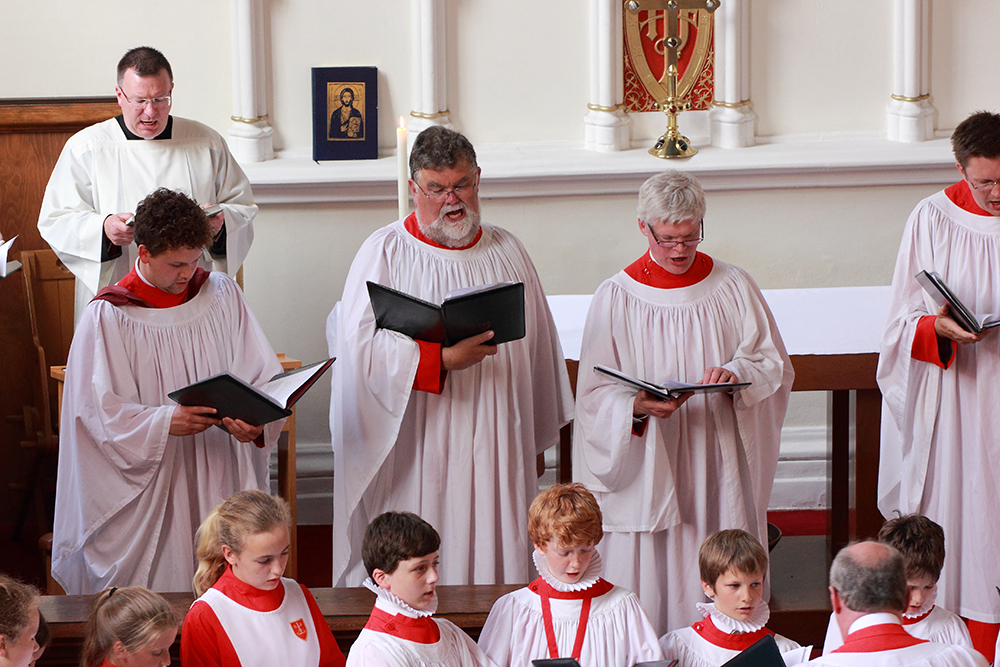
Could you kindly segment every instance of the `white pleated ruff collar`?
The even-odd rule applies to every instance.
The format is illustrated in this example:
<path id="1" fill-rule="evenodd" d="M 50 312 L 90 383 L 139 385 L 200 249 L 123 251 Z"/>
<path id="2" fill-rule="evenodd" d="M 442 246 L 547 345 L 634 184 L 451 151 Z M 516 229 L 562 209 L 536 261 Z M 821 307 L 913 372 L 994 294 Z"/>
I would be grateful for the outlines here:
<path id="1" fill-rule="evenodd" d="M 377 605 L 385 611 L 394 614 L 400 613 L 411 618 L 422 618 L 432 616 L 436 611 L 438 604 L 438 599 L 436 591 L 432 602 L 425 610 L 415 610 L 402 600 L 390 592 L 380 587 L 369 577 L 363 583 L 364 586 L 375 593 L 378 598 Z"/>
<path id="2" fill-rule="evenodd" d="M 535 566 L 541 578 L 550 586 L 557 591 L 565 593 L 585 590 L 593 586 L 599 580 L 603 567 L 599 553 L 595 550 L 587 569 L 579 581 L 575 583 L 567 583 L 559 580 L 549 571 L 544 556 L 536 549 L 532 549 L 532 558 Z"/>
<path id="3" fill-rule="evenodd" d="M 761 601 L 748 621 L 741 621 L 728 616 L 719 610 L 714 603 L 697 603 L 696 606 L 704 617 L 710 617 L 714 625 L 720 630 L 728 634 L 741 634 L 755 632 L 763 628 L 769 619 L 769 605 L 765 602 Z"/>

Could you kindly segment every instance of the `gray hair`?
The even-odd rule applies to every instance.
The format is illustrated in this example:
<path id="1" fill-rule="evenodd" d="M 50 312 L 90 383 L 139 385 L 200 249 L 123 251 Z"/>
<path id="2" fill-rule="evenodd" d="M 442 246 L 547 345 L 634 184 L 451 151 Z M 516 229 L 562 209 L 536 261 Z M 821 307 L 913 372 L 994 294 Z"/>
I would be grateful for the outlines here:
<path id="1" fill-rule="evenodd" d="M 431 126 L 420 133 L 414 142 L 409 159 L 409 165 L 411 178 L 416 179 L 417 172 L 424 169 L 435 170 L 453 167 L 465 160 L 474 170 L 478 168 L 475 151 L 471 143 L 464 135 L 441 126 Z"/>
<path id="2" fill-rule="evenodd" d="M 872 541 L 849 545 L 837 554 L 830 569 L 829 581 L 847 608 L 853 611 L 866 613 L 883 612 L 901 612 L 905 610 L 908 598 L 908 590 L 903 557 L 897 550 L 888 545 Z M 869 544 L 878 545 L 878 549 L 864 548 L 865 553 L 859 553 L 858 547 Z"/>
<path id="3" fill-rule="evenodd" d="M 705 194 L 699 182 L 691 176 L 677 171 L 667 171 L 649 178 L 641 187 L 639 192 L 638 217 L 648 225 L 660 222 L 674 223 L 690 220 L 702 220 L 706 210 Z"/>

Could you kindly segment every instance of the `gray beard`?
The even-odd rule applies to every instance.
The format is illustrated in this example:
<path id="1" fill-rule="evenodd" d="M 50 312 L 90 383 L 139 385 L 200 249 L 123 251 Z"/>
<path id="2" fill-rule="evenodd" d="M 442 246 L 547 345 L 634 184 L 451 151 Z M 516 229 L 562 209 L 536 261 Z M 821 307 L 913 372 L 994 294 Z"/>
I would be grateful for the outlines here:
<path id="1" fill-rule="evenodd" d="M 474 210 L 463 203 L 456 206 L 444 207 L 439 212 L 437 219 L 428 226 L 418 222 L 421 231 L 430 239 L 439 244 L 451 248 L 467 246 L 474 239 L 480 228 L 480 215 L 478 210 Z M 461 207 L 465 209 L 466 215 L 459 223 L 450 223 L 445 218 L 446 213 L 456 210 Z"/>

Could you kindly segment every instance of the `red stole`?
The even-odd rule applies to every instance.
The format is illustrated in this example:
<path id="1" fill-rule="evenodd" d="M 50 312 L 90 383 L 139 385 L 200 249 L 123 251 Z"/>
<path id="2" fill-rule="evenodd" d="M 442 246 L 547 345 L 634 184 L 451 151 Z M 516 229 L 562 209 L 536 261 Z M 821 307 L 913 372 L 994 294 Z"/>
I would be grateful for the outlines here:
<path id="1" fill-rule="evenodd" d="M 529 590 L 540 595 L 544 626 L 550 658 L 554 659 L 559 657 L 556 641 L 551 610 L 550 599 L 582 600 L 581 612 L 571 657 L 579 661 L 586 631 L 592 599 L 605 594 L 613 589 L 613 585 L 600 578 L 590 587 L 584 590 L 572 592 L 562 592 L 555 589 L 540 577 L 528 585 Z"/>
<path id="2" fill-rule="evenodd" d="M 107 301 L 115 306 L 132 305 L 148 308 L 168 308 L 177 306 L 194 298 L 207 280 L 210 273 L 198 267 L 190 279 L 185 292 L 174 294 L 169 293 L 147 284 L 138 274 L 135 268 L 115 285 L 108 286 L 100 290 L 93 300 L 100 300 Z"/>
<path id="3" fill-rule="evenodd" d="M 627 275 L 642 284 L 661 289 L 671 289 L 691 286 L 703 280 L 710 274 L 714 264 L 712 258 L 698 251 L 692 266 L 684 273 L 679 275 L 671 273 L 654 261 L 648 251 L 640 258 L 624 269 Z"/>
<path id="4" fill-rule="evenodd" d="M 368 621 L 364 627 L 369 630 L 386 634 L 406 640 L 422 644 L 434 644 L 440 640 L 440 632 L 438 627 L 431 617 L 412 618 L 402 614 L 392 615 L 376 606 L 373 609 Z"/>
<path id="5" fill-rule="evenodd" d="M 970 185 L 964 179 L 948 187 L 945 191 L 945 194 L 950 201 L 965 211 L 977 215 L 990 217 L 992 215 L 979 206 L 973 198 Z"/>
<path id="6" fill-rule="evenodd" d="M 755 642 L 768 635 L 774 636 L 774 632 L 765 627 L 753 632 L 730 634 L 718 629 L 710 617 L 707 617 L 691 626 L 697 634 L 710 643 L 724 649 L 741 652 L 752 646 Z"/>
<path id="7" fill-rule="evenodd" d="M 428 237 L 420 230 L 415 213 L 411 213 L 404 221 L 404 227 L 412 236 L 425 243 L 434 247 L 451 250 L 463 250 L 473 247 L 480 239 L 482 235 L 482 229 L 480 228 L 472 242 L 468 245 L 456 248 L 443 245 L 432 240 Z"/>
<path id="8" fill-rule="evenodd" d="M 900 625 L 892 623 L 887 623 L 867 627 L 852 633 L 847 636 L 842 646 L 833 651 L 833 653 L 869 653 L 881 651 L 898 649 L 925 643 L 926 640 L 918 639 L 912 636 Z"/>

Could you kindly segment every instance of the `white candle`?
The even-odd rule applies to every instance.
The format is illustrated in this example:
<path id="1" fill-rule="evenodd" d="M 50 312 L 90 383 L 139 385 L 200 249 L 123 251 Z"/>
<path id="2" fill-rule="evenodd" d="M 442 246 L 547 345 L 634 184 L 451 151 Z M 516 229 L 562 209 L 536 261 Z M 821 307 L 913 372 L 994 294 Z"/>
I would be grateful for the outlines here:
<path id="1" fill-rule="evenodd" d="M 401 219 L 406 217 L 409 213 L 408 190 L 408 171 L 407 140 L 407 131 L 404 118 L 401 115 L 397 134 L 398 183 L 398 212 Z"/>

